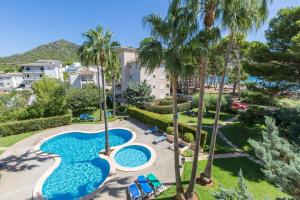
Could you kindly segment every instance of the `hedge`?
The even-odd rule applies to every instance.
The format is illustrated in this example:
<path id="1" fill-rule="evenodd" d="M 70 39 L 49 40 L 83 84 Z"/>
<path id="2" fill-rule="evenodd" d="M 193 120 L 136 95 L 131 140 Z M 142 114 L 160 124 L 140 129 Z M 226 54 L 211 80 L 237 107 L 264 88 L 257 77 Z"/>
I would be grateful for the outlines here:
<path id="1" fill-rule="evenodd" d="M 183 137 L 183 134 L 188 132 L 193 134 L 196 139 L 196 134 L 197 128 L 192 126 L 181 123 L 178 123 L 178 129 L 181 134 L 182 134 L 181 137 Z M 203 150 L 205 143 L 206 145 L 207 134 L 208 134 L 207 132 L 202 130 L 201 133 L 201 137 L 200 146 Z"/>
<path id="2" fill-rule="evenodd" d="M 72 110 L 73 115 L 78 116 L 81 114 L 87 113 L 90 114 L 94 112 L 99 108 L 96 107 L 87 107 L 83 108 L 74 110 Z"/>
<path id="3" fill-rule="evenodd" d="M 67 115 L 58 116 L 46 118 L 38 118 L 29 120 L 17 121 L 5 123 L 0 124 L 0 136 L 5 136 L 14 135 L 27 132 L 40 130 L 55 127 L 71 124 L 72 115 L 71 114 L 67 114 Z"/>
<path id="4" fill-rule="evenodd" d="M 145 107 L 146 110 L 157 113 L 162 114 L 168 114 L 173 113 L 173 105 L 164 105 L 150 104 L 146 104 Z M 177 104 L 178 109 L 178 113 L 179 112 L 190 110 L 191 106 L 191 103 L 189 102 L 183 102 L 185 103 L 181 103 Z"/>
<path id="5" fill-rule="evenodd" d="M 129 107 L 127 111 L 129 116 L 149 125 L 154 126 L 158 126 L 160 130 L 165 130 L 169 127 L 173 125 L 173 124 L 172 120 L 166 118 L 159 114 L 147 111 L 134 107 Z M 195 138 L 196 132 L 196 128 L 182 123 L 178 123 L 178 125 L 179 137 L 183 138 L 184 133 L 188 132 L 193 134 Z M 201 148 L 204 148 L 205 142 L 206 144 L 207 132 L 205 131 L 201 131 L 201 142 L 200 144 Z"/>
<path id="6" fill-rule="evenodd" d="M 162 130 L 166 130 L 167 127 L 172 125 L 172 121 L 168 119 L 167 119 L 159 114 L 147 111 L 134 107 L 129 107 L 127 110 L 127 112 L 129 116 L 138 120 L 144 123 L 148 124 L 152 126 L 157 126 Z"/>

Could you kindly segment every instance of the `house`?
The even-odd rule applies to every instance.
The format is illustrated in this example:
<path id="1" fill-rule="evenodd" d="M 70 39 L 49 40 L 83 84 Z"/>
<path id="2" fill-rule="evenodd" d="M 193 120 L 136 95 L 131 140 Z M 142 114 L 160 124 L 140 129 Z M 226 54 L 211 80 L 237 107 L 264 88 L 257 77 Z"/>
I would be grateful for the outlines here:
<path id="1" fill-rule="evenodd" d="M 96 67 L 80 67 L 76 72 L 72 73 L 69 74 L 69 81 L 71 86 L 82 89 L 83 88 L 85 84 L 89 84 L 92 83 L 98 86 L 98 72 Z M 102 87 L 102 82 L 101 73 L 101 69 L 100 71 L 100 87 Z"/>
<path id="2" fill-rule="evenodd" d="M 69 66 L 67 64 L 65 67 L 65 71 L 69 73 L 73 73 L 78 71 L 81 66 L 81 63 L 79 62 L 74 62 L 73 64 Z"/>
<path id="3" fill-rule="evenodd" d="M 119 49 L 119 55 L 120 63 L 122 70 L 122 78 L 118 84 L 116 84 L 116 98 L 118 101 L 122 101 L 123 93 L 126 89 L 129 81 L 137 82 L 138 83 L 147 82 L 152 88 L 152 95 L 154 95 L 156 99 L 162 99 L 166 97 L 170 96 L 170 84 L 169 79 L 165 72 L 164 64 L 162 64 L 153 71 L 153 73 L 149 73 L 143 65 L 142 67 L 138 61 L 136 50 L 135 48 L 129 48 L 125 47 Z"/>
<path id="4" fill-rule="evenodd" d="M 45 76 L 56 79 L 64 82 L 63 73 L 64 70 L 62 66 L 62 62 L 55 60 L 39 60 L 33 63 L 27 64 L 22 65 L 24 78 L 24 82 L 26 87 L 31 87 L 32 83 L 35 81 L 39 80 L 43 77 Z"/>
<path id="5" fill-rule="evenodd" d="M 6 73 L 0 72 L 0 91 L 9 91 L 17 88 L 21 86 L 22 86 L 23 82 L 23 74 L 21 73 Z"/>

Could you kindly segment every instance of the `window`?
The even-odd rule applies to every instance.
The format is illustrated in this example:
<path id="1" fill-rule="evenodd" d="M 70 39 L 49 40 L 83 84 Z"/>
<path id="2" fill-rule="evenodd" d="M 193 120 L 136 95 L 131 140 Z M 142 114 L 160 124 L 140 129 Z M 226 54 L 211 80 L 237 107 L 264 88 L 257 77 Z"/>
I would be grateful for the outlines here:
<path id="1" fill-rule="evenodd" d="M 43 77 L 42 73 L 41 75 L 40 73 L 39 77 Z"/>
<path id="2" fill-rule="evenodd" d="M 30 67 L 26 67 L 26 71 L 30 71 Z"/>
<path id="3" fill-rule="evenodd" d="M 39 69 L 42 71 L 44 71 L 44 68 L 42 67 Z"/>
<path id="4" fill-rule="evenodd" d="M 153 79 L 155 79 L 155 75 L 153 75 Z"/>
<path id="5" fill-rule="evenodd" d="M 155 89 L 155 85 L 153 85 L 153 89 Z"/>
<path id="6" fill-rule="evenodd" d="M 0 87 L 4 87 L 4 83 L 0 83 Z"/>
<path id="7" fill-rule="evenodd" d="M 7 83 L 8 87 L 10 84 L 11 83 Z"/>
<path id="8" fill-rule="evenodd" d="M 130 70 L 131 69 L 131 65 L 129 65 Z"/>
<path id="9" fill-rule="evenodd" d="M 169 79 L 169 75 L 168 76 L 167 74 L 166 79 Z"/>
<path id="10" fill-rule="evenodd" d="M 29 78 L 29 74 L 27 74 L 26 77 Z"/>
<path id="11" fill-rule="evenodd" d="M 171 86 L 168 84 L 167 83 L 166 88 L 169 88 Z"/>

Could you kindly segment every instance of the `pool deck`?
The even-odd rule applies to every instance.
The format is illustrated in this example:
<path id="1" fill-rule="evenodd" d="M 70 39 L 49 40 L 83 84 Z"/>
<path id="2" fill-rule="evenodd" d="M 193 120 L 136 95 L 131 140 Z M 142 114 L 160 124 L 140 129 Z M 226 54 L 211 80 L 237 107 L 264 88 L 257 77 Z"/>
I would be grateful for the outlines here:
<path id="1" fill-rule="evenodd" d="M 37 155 L 34 149 L 35 145 L 45 138 L 49 137 L 61 132 L 66 132 L 74 130 L 86 131 L 91 132 L 104 129 L 104 124 L 72 124 L 72 125 L 49 129 L 46 130 L 23 140 L 8 148 L 5 152 L 0 155 L 0 199 L 3 200 L 19 199 L 26 200 L 32 199 L 32 194 L 34 187 L 39 179 L 54 163 L 53 158 L 43 155 Z M 152 135 L 144 135 L 145 130 L 149 128 L 147 126 L 133 119 L 132 119 L 109 123 L 109 128 L 120 127 L 128 128 L 135 131 L 137 137 L 133 143 L 142 143 L 148 145 L 153 148 L 157 156 L 155 162 L 150 166 L 148 168 L 133 172 L 124 172 L 116 170 L 116 174 L 108 184 L 104 187 L 102 191 L 96 194 L 93 199 L 97 200 L 104 199 L 111 199 L 122 200 L 127 199 L 127 195 L 126 190 L 128 185 L 134 181 L 138 175 L 144 174 L 145 175 L 150 172 L 154 173 L 167 186 L 175 183 L 173 151 L 166 148 L 170 145 L 166 142 L 163 142 L 157 145 L 153 145 L 152 142 L 156 136 Z"/>

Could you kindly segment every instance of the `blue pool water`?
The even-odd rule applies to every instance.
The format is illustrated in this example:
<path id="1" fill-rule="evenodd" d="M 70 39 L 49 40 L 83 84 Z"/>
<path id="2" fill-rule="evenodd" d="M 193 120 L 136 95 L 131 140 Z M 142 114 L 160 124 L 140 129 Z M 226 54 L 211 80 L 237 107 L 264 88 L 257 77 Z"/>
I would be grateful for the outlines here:
<path id="1" fill-rule="evenodd" d="M 78 199 L 96 190 L 104 181 L 108 175 L 110 170 L 110 165 L 106 160 L 99 158 L 98 153 L 105 148 L 105 136 L 104 132 L 89 134 L 77 132 L 73 132 L 71 133 L 63 134 L 50 139 L 43 143 L 40 149 L 44 152 L 54 154 L 58 154 L 61 158 L 61 163 L 47 179 L 42 186 L 42 194 L 44 198 L 54 200 L 61 200 Z M 123 129 L 113 129 L 109 131 L 109 141 L 111 146 L 116 146 L 121 145 L 127 142 L 132 138 L 132 134 L 130 131 Z"/>
<path id="2" fill-rule="evenodd" d="M 137 167 L 142 165 L 146 163 L 150 160 L 151 156 L 151 153 L 149 149 L 143 146 L 137 145 L 131 145 L 120 149 L 115 155 L 114 158 L 116 162 L 120 165 L 124 167 Z"/>

